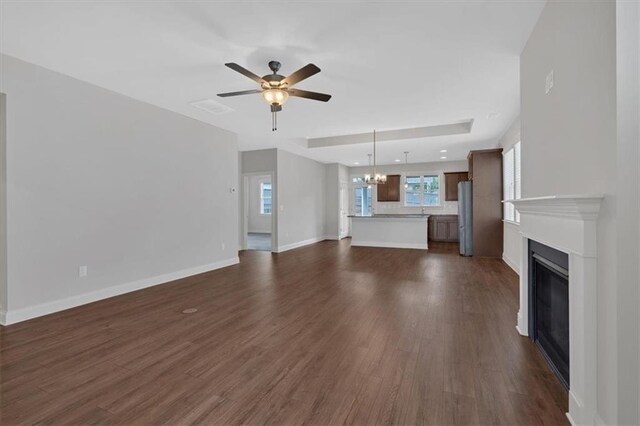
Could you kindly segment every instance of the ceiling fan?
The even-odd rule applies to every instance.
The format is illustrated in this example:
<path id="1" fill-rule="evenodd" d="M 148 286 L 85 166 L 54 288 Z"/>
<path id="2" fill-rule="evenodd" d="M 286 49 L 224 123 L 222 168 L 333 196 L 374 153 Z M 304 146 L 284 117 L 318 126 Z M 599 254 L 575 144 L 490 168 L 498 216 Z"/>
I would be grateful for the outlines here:
<path id="1" fill-rule="evenodd" d="M 241 66 L 235 63 L 225 63 L 226 66 L 242 74 L 260 84 L 261 88 L 257 89 L 217 94 L 221 97 L 227 97 L 251 94 L 262 94 L 263 99 L 270 105 L 272 116 L 272 131 L 277 130 L 277 120 L 276 113 L 282 110 L 282 106 L 288 100 L 289 96 L 293 96 L 325 102 L 329 101 L 332 95 L 292 88 L 293 85 L 316 74 L 322 70 L 313 64 L 308 64 L 287 77 L 278 74 L 281 64 L 277 61 L 271 61 L 267 64 L 273 73 L 261 77 Z"/>

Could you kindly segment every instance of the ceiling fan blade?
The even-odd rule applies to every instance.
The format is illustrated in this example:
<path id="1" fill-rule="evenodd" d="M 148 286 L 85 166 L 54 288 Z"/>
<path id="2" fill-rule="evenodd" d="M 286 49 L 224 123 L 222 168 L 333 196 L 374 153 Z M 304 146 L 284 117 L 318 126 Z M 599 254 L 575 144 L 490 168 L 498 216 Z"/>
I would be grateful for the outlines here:
<path id="1" fill-rule="evenodd" d="M 260 84 L 267 84 L 267 82 L 259 76 L 255 74 L 243 67 L 235 63 L 226 63 L 225 65 L 230 68 L 238 72 L 255 81 Z"/>
<path id="2" fill-rule="evenodd" d="M 313 64 L 308 64 L 287 77 L 282 81 L 283 84 L 287 84 L 288 86 L 292 86 L 297 83 L 316 74 L 321 71 L 320 68 Z"/>
<path id="3" fill-rule="evenodd" d="M 222 97 L 227 97 L 243 95 L 260 93 L 263 91 L 259 89 L 252 89 L 254 90 L 249 90 L 233 92 L 222 93 L 217 95 L 217 96 Z"/>
<path id="4" fill-rule="evenodd" d="M 326 102 L 331 99 L 331 95 L 315 92 L 307 91 L 299 89 L 288 89 L 287 92 L 292 96 L 300 97 L 319 101 Z"/>

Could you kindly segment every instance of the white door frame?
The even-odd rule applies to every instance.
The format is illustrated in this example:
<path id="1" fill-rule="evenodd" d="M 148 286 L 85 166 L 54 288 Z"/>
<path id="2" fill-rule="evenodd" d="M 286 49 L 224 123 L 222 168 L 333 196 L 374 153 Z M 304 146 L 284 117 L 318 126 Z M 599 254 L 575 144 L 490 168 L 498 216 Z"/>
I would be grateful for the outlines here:
<path id="1" fill-rule="evenodd" d="M 247 250 L 248 223 L 249 205 L 249 179 L 253 176 L 269 176 L 271 181 L 272 189 L 272 202 L 271 225 L 271 252 L 275 252 L 276 244 L 276 226 L 277 222 L 276 193 L 277 191 L 274 171 L 265 171 L 263 172 L 256 172 L 242 173 L 243 182 L 242 191 L 243 208 L 242 217 L 242 245 L 241 250 Z"/>

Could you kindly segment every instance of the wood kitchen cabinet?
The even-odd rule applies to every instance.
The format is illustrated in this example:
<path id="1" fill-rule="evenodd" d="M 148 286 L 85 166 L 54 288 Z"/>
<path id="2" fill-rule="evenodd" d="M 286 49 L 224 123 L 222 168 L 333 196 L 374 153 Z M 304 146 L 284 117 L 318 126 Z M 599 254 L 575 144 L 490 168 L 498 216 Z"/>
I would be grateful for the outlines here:
<path id="1" fill-rule="evenodd" d="M 468 172 L 444 172 L 445 180 L 445 201 L 458 201 L 458 182 L 468 181 Z"/>
<path id="2" fill-rule="evenodd" d="M 458 231 L 459 227 L 457 215 L 431 215 L 429 218 L 428 230 L 429 236 L 429 240 L 440 242 L 458 242 Z"/>
<path id="3" fill-rule="evenodd" d="M 400 175 L 387 175 L 387 182 L 384 184 L 378 184 L 376 188 L 378 202 L 400 202 Z"/>
<path id="4" fill-rule="evenodd" d="M 469 163 L 469 178 L 473 184 L 472 190 L 473 256 L 479 256 L 501 258 L 503 249 L 502 196 L 502 148 L 498 149 L 478 150 L 470 152 L 468 157 Z"/>

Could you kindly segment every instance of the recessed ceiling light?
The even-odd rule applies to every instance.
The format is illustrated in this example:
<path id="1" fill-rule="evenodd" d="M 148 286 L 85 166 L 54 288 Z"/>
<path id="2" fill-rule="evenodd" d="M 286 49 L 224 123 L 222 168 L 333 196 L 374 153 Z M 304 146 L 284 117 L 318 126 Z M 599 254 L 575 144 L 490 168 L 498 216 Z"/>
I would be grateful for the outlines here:
<path id="1" fill-rule="evenodd" d="M 357 162 L 354 162 L 354 165 L 359 165 L 359 162 L 355 161 Z"/>
<path id="2" fill-rule="evenodd" d="M 441 156 L 440 159 L 445 159 L 448 157 L 445 156 Z"/>
<path id="3" fill-rule="evenodd" d="M 445 153 L 448 151 L 446 149 L 442 149 L 441 151 L 440 149 L 440 153 Z"/>
<path id="4" fill-rule="evenodd" d="M 396 162 L 400 162 L 402 160 L 398 159 L 393 160 Z"/>

